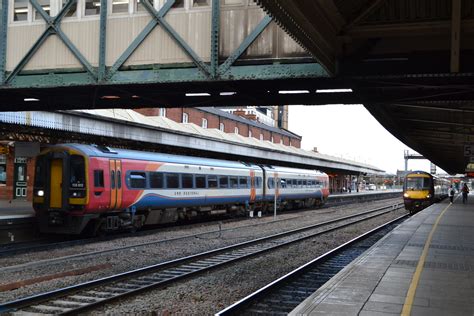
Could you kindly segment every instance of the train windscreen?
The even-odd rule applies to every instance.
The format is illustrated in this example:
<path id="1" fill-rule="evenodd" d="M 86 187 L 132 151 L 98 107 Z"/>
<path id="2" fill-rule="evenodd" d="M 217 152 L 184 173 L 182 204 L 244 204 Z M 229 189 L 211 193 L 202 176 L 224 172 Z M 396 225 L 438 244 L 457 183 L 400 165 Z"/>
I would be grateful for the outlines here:
<path id="1" fill-rule="evenodd" d="M 84 159 L 82 156 L 76 155 L 72 155 L 70 158 L 70 187 L 80 189 L 85 188 L 85 166 Z"/>
<path id="2" fill-rule="evenodd" d="M 406 180 L 406 190 L 429 190 L 431 186 L 431 180 L 430 178 L 422 177 L 408 177 Z"/>

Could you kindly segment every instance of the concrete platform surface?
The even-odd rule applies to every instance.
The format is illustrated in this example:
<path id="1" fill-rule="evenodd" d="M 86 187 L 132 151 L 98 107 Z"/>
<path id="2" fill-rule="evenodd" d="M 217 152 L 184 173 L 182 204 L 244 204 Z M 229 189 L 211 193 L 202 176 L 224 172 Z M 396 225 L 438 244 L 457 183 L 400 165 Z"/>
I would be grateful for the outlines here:
<path id="1" fill-rule="evenodd" d="M 32 205 L 32 201 L 20 200 L 10 200 L 12 201 L 4 200 L 0 200 L 0 220 L 5 219 L 17 218 L 21 218 L 34 217 L 35 215 Z"/>
<path id="2" fill-rule="evenodd" d="M 461 195 L 457 197 L 452 205 L 448 200 L 433 205 L 413 216 L 383 238 L 352 263 L 345 268 L 292 311 L 290 315 L 425 315 L 433 316 L 442 315 L 474 315 L 474 195 L 470 195 L 468 203 L 463 205 Z"/>

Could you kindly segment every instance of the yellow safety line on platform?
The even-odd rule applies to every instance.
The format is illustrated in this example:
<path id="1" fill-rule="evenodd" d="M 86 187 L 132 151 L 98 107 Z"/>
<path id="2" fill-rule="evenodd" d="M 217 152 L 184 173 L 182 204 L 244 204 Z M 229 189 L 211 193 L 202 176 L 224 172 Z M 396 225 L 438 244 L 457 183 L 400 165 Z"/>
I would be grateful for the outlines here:
<path id="1" fill-rule="evenodd" d="M 403 316 L 410 316 L 415 294 L 420 278 L 426 258 L 432 239 L 434 233 L 440 220 L 444 214 L 451 204 L 450 202 L 446 207 L 440 214 L 435 222 L 424 246 L 423 251 L 417 266 L 410 285 L 401 314 Z"/>

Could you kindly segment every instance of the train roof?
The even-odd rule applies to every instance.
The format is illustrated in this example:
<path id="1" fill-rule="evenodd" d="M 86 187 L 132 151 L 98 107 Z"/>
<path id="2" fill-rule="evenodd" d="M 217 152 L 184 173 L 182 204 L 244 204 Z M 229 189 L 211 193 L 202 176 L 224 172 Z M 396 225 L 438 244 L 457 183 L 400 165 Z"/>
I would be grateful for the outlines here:
<path id="1" fill-rule="evenodd" d="M 262 167 L 266 170 L 281 173 L 291 173 L 293 174 L 298 173 L 305 174 L 309 174 L 317 176 L 325 176 L 326 174 L 320 171 L 312 169 L 302 169 L 283 167 L 277 166 L 263 165 Z"/>
<path id="2" fill-rule="evenodd" d="M 101 157 L 115 159 L 119 158 L 122 159 L 128 159 L 165 162 L 170 163 L 177 163 L 199 165 L 212 166 L 228 168 L 253 169 L 261 170 L 259 166 L 243 162 L 239 162 L 206 158 L 187 156 L 176 155 L 153 152 L 147 152 L 132 150 L 97 146 L 93 145 L 77 144 L 61 144 L 52 146 L 51 148 L 58 147 L 68 147 L 79 151 L 90 157 Z"/>

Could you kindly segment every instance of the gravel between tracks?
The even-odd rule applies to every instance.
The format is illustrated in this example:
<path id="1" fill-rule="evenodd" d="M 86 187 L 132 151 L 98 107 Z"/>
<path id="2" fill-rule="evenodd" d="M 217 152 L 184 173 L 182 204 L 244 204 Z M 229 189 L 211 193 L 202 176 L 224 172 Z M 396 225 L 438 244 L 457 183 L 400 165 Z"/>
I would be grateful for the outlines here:
<path id="1" fill-rule="evenodd" d="M 66 259 L 59 262 L 36 266 L 33 262 L 72 254 L 109 249 L 140 243 L 171 238 L 213 230 L 219 226 L 215 223 L 179 227 L 164 230 L 153 235 L 126 238 L 57 250 L 20 255 L 0 260 L 0 285 L 66 271 L 109 263 L 111 268 L 81 275 L 60 278 L 22 287 L 16 290 L 0 292 L 0 302 L 4 302 L 17 298 L 82 282 L 181 257 L 307 225 L 354 213 L 363 209 L 371 209 L 387 204 L 387 200 L 363 203 L 296 213 L 278 215 L 279 220 L 286 218 L 289 220 L 273 222 L 272 217 L 256 218 L 222 224 L 222 229 L 235 227 L 237 229 L 195 237 L 120 250 L 105 254 L 76 259 Z M 373 220 L 333 233 L 329 236 L 307 241 L 298 245 L 227 267 L 215 272 L 191 279 L 186 282 L 164 289 L 152 291 L 102 308 L 100 313 L 113 314 L 133 313 L 140 314 L 212 314 L 308 261 L 361 233 L 369 228 L 377 226 L 388 218 L 394 218 L 407 212 L 401 209 Z M 6 267 L 26 263 L 32 266 Z M 403 201 L 400 199 L 392 199 L 394 203 Z M 263 224 L 256 226 L 248 226 L 251 224 Z"/>

